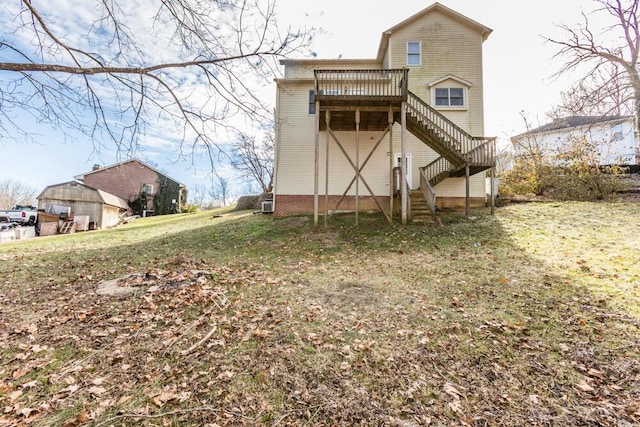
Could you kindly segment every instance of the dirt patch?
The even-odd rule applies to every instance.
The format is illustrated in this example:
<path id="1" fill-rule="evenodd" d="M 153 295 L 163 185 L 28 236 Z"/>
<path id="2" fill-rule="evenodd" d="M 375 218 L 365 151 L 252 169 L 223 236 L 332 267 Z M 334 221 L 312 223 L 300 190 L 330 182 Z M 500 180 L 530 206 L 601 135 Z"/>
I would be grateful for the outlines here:
<path id="1" fill-rule="evenodd" d="M 208 279 L 213 277 L 213 273 L 208 271 L 198 270 L 169 271 L 157 269 L 153 269 L 143 273 L 136 273 L 130 274 L 114 279 L 100 282 L 97 286 L 96 293 L 99 295 L 120 296 L 124 296 L 136 293 L 164 291 L 174 289 L 179 287 L 192 286 L 197 284 L 204 285 Z"/>

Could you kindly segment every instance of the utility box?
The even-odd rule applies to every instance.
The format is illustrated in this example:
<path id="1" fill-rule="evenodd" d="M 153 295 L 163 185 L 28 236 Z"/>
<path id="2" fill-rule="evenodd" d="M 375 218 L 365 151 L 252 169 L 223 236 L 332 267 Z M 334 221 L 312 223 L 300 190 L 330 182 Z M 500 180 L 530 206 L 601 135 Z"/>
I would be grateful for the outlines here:
<path id="1" fill-rule="evenodd" d="M 90 219 L 89 215 L 75 215 L 74 217 L 74 221 L 76 225 L 75 230 L 78 231 L 85 231 L 89 230 L 89 223 L 90 223 L 89 219 Z"/>
<path id="2" fill-rule="evenodd" d="M 15 234 L 13 230 L 9 230 L 7 231 L 0 231 L 0 243 L 11 241 L 15 240 Z"/>
<path id="3" fill-rule="evenodd" d="M 15 237 L 17 240 L 21 240 L 33 238 L 36 236 L 35 229 L 35 227 L 16 227 L 15 229 L 14 227 Z"/>
<path id="4" fill-rule="evenodd" d="M 496 198 L 499 195 L 498 190 L 500 179 L 498 178 L 485 178 L 485 183 L 486 195 L 491 198 L 492 183 L 493 185 L 493 194 Z"/>

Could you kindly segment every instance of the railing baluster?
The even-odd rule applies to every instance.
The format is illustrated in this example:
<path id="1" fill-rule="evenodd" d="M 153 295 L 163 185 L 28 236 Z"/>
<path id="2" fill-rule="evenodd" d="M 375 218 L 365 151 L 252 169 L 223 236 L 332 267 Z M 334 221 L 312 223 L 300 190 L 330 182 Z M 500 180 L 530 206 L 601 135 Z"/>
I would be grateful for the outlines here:
<path id="1" fill-rule="evenodd" d="M 364 99 L 378 98 L 401 100 L 406 99 L 406 83 L 407 69 L 391 69 L 385 70 L 377 69 L 375 70 L 314 70 L 316 85 L 314 94 L 322 99 L 356 98 L 360 97 Z"/>

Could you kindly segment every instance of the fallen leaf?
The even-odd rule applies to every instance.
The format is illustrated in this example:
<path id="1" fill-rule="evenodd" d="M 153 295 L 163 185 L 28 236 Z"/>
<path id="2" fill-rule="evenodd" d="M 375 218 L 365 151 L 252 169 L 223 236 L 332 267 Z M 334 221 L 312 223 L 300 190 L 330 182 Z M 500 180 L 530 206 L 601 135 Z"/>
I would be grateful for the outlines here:
<path id="1" fill-rule="evenodd" d="M 152 402 L 157 405 L 156 406 L 160 407 L 167 403 L 174 401 L 179 399 L 179 396 L 174 393 L 167 391 L 162 391 L 160 394 L 152 398 Z"/>
<path id="2" fill-rule="evenodd" d="M 581 382 L 577 384 L 576 385 L 576 389 L 577 387 L 580 391 L 587 392 L 594 392 L 595 390 L 595 389 L 584 381 Z"/>
<path id="3" fill-rule="evenodd" d="M 602 371 L 591 368 L 591 369 L 588 370 L 587 375 L 589 375 L 591 377 L 602 379 L 604 378 L 604 372 Z"/>
<path id="4" fill-rule="evenodd" d="M 92 381 L 92 384 L 98 386 L 102 385 L 105 382 L 106 378 L 102 377 L 98 378 L 97 378 Z"/>
<path id="5" fill-rule="evenodd" d="M 457 390 L 453 384 L 449 383 L 445 383 L 443 387 L 444 392 L 455 398 L 458 398 L 463 395 Z"/>
<path id="6" fill-rule="evenodd" d="M 9 402 L 12 403 L 16 401 L 23 393 L 22 390 L 17 390 L 9 394 Z"/>
<path id="7" fill-rule="evenodd" d="M 35 387 L 38 383 L 37 379 L 32 381 L 28 382 L 21 385 L 21 386 L 23 389 L 27 389 Z"/>
<path id="8" fill-rule="evenodd" d="M 104 394 L 106 391 L 107 390 L 103 387 L 97 386 L 93 386 L 89 388 L 88 391 L 91 395 L 98 396 Z"/>
<path id="9" fill-rule="evenodd" d="M 12 377 L 15 379 L 18 379 L 26 375 L 32 371 L 32 368 L 28 367 L 24 367 L 26 368 L 22 368 L 18 369 L 12 373 Z"/>
<path id="10" fill-rule="evenodd" d="M 32 413 L 37 412 L 37 410 L 32 408 L 22 408 L 18 413 L 26 418 L 28 418 Z"/>

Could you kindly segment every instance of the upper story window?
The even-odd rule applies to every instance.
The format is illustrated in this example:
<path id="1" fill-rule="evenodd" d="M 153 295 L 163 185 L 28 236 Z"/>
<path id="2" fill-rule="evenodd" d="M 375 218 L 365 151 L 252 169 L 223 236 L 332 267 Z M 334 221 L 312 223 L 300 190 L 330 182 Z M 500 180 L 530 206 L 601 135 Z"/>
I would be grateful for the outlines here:
<path id="1" fill-rule="evenodd" d="M 314 90 L 309 90 L 308 103 L 308 114 L 314 114 L 316 113 L 315 100 L 315 95 Z"/>
<path id="2" fill-rule="evenodd" d="M 143 184 L 142 192 L 145 194 L 149 195 L 153 194 L 153 185 L 151 184 Z"/>
<path id="3" fill-rule="evenodd" d="M 448 88 L 435 88 L 435 105 L 439 107 L 461 107 L 465 106 L 464 93 L 464 88 L 446 87 Z"/>
<path id="4" fill-rule="evenodd" d="M 421 41 L 407 41 L 407 65 L 421 65 Z"/>

